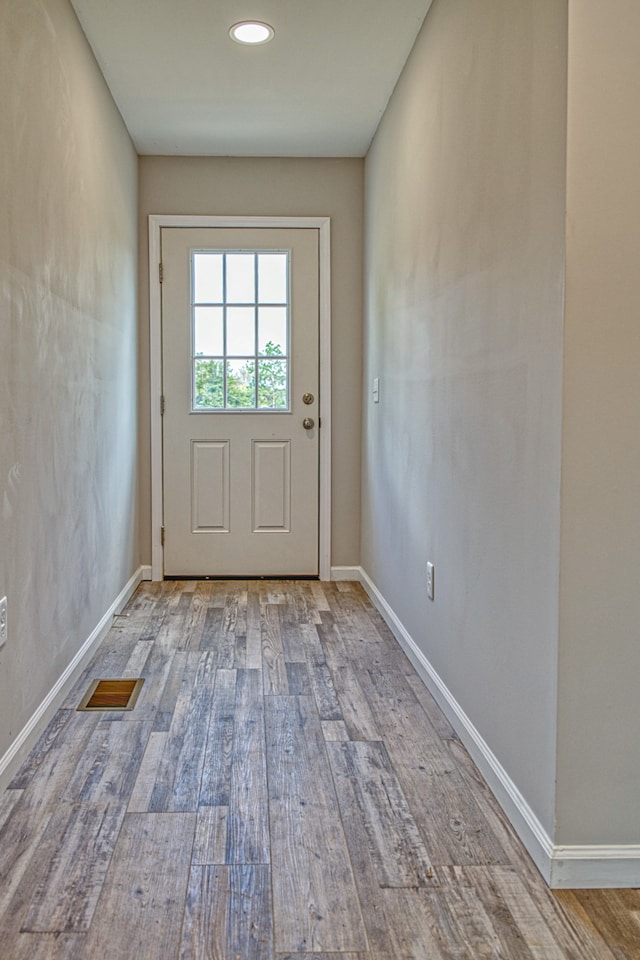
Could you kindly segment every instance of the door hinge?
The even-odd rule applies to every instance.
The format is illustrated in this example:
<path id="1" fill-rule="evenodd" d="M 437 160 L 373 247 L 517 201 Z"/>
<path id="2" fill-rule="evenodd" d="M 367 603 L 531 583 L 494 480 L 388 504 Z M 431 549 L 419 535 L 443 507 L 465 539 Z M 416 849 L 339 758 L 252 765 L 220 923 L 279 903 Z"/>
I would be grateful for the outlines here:
<path id="1" fill-rule="evenodd" d="M 161 395 L 160 400 L 160 415 L 164 417 L 166 404 L 165 403 L 165 399 L 164 395 Z"/>
<path id="2" fill-rule="evenodd" d="M 163 284 L 164 276 L 164 269 L 163 264 L 161 261 L 158 266 L 159 268 L 159 282 Z"/>
<path id="3" fill-rule="evenodd" d="M 161 528 L 161 545 L 164 546 L 165 544 L 165 530 L 164 526 L 162 527 Z"/>

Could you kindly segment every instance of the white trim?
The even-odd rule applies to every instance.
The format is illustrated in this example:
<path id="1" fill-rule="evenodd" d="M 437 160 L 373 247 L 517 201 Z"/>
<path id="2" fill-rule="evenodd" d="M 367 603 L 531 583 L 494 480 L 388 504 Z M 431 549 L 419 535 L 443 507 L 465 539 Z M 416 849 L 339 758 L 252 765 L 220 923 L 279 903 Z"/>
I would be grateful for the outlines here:
<path id="1" fill-rule="evenodd" d="M 352 581 L 361 582 L 362 571 L 359 566 L 333 566 L 331 569 L 331 574 L 330 579 L 333 581 Z"/>
<path id="2" fill-rule="evenodd" d="M 415 642 L 369 576 L 362 568 L 333 568 L 337 570 L 355 569 L 353 579 L 359 579 L 376 607 L 383 617 L 428 689 L 454 727 L 543 877 L 551 888 L 587 888 L 640 886 L 640 845 L 584 846 L 566 846 L 554 845 L 549 835 L 520 791 L 442 679 Z"/>
<path id="3" fill-rule="evenodd" d="M 141 581 L 152 581 L 152 567 L 149 565 L 144 565 L 140 567 L 141 575 Z"/>
<path id="4" fill-rule="evenodd" d="M 118 595 L 73 659 L 6 752 L 0 759 L 0 791 L 4 790 L 58 709 L 80 673 L 112 625 L 113 616 L 122 610 L 143 578 L 143 568 L 139 567 Z"/>
<path id="5" fill-rule="evenodd" d="M 623 888 L 640 886 L 640 845 L 621 845 L 603 846 L 599 845 L 571 846 L 556 845 L 553 849 L 551 860 L 551 874 L 550 887 L 557 889 L 596 888 Z"/>
<path id="6" fill-rule="evenodd" d="M 149 215 L 150 384 L 152 560 L 152 580 L 163 580 L 163 550 L 161 542 L 161 529 L 163 521 L 162 460 L 162 422 L 160 412 L 160 398 L 162 390 L 161 317 L 161 290 L 158 272 L 161 250 L 161 227 L 252 227 L 298 229 L 317 229 L 319 233 L 320 404 L 319 415 L 322 425 L 319 435 L 320 452 L 319 545 L 319 578 L 328 581 L 331 577 L 330 559 L 331 555 L 331 306 L 330 217 L 238 217 L 195 215 Z"/>

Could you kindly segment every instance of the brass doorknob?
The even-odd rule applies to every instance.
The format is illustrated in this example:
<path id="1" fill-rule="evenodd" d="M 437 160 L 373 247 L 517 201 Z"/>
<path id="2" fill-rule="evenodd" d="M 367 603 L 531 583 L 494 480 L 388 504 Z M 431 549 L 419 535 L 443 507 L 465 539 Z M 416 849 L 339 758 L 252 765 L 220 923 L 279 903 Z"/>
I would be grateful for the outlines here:
<path id="1" fill-rule="evenodd" d="M 308 417 L 303 419 L 302 424 L 305 430 L 312 430 L 315 424 L 314 420 Z"/>
<path id="2" fill-rule="evenodd" d="M 313 394 L 309 393 L 305 393 L 302 398 L 304 404 L 309 405 L 313 403 L 314 402 L 314 398 Z"/>

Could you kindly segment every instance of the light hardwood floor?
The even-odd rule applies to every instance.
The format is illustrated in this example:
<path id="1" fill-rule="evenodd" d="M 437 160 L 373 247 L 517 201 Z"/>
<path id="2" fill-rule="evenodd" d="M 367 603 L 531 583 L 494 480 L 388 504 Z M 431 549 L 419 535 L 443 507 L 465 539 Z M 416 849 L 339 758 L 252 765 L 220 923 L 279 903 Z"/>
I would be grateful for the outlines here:
<path id="1" fill-rule="evenodd" d="M 640 891 L 549 892 L 461 744 L 358 584 L 280 581 L 190 582 L 142 585 L 101 646 L 99 652 L 0 801 L 0 956 L 6 960 L 355 960 L 629 960 L 640 957 Z M 131 713 L 80 713 L 75 710 L 91 678 L 145 677 L 138 704 Z"/>

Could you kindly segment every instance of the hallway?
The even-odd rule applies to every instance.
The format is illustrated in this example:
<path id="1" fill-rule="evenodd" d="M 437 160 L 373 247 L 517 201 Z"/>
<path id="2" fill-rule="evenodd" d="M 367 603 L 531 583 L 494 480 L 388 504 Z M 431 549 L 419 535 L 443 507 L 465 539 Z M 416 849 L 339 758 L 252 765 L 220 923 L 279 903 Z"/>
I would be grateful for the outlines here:
<path id="1" fill-rule="evenodd" d="M 14 960 L 133 960 L 478 960 L 622 960 L 640 955 L 603 942 L 583 906 L 627 902 L 629 930 L 640 907 L 639 891 L 550 893 L 460 743 L 359 585 L 305 581 L 190 581 L 142 584 L 9 789 L 0 798 L 0 931 L 3 956 Z M 75 710 L 92 678 L 122 676 L 146 679 L 137 704 L 131 713 L 82 713 Z"/>

